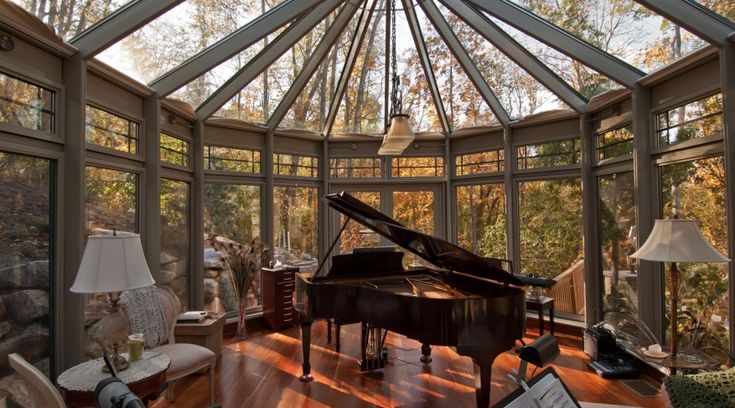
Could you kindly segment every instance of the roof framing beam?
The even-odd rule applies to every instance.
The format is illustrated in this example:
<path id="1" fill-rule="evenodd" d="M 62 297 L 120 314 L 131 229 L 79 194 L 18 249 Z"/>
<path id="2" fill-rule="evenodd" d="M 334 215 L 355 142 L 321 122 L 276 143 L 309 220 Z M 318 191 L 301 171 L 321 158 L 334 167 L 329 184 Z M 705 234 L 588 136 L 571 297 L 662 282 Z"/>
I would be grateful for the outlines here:
<path id="1" fill-rule="evenodd" d="M 281 56 L 290 49 L 305 35 L 332 12 L 341 2 L 341 0 L 325 0 L 310 12 L 293 23 L 275 39 L 271 42 L 234 75 L 203 102 L 196 110 L 197 117 L 201 120 L 205 120 L 211 116 L 228 101 L 255 79 Z"/>
<path id="2" fill-rule="evenodd" d="M 403 6 L 415 45 L 419 55 L 421 64 L 430 89 L 436 110 L 440 120 L 441 125 L 445 135 L 450 135 L 451 131 L 451 126 L 447 117 L 433 70 L 429 57 L 425 42 L 412 0 L 402 0 Z"/>
<path id="3" fill-rule="evenodd" d="M 643 72 L 615 57 L 575 37 L 567 32 L 523 8 L 504 0 L 464 0 L 468 3 L 494 16 L 568 56 L 582 62 L 597 71 L 613 79 L 629 89 L 634 88 L 636 81 L 643 76 Z"/>
<path id="4" fill-rule="evenodd" d="M 634 0 L 642 5 L 671 20 L 709 42 L 716 45 L 721 46 L 726 43 L 728 36 L 735 31 L 735 24 L 709 9 L 691 0 Z"/>
<path id="5" fill-rule="evenodd" d="M 321 40 L 319 44 L 308 59 L 292 84 L 274 111 L 267 123 L 267 127 L 272 130 L 278 126 L 295 100 L 311 78 L 321 63 L 324 58 L 347 26 L 357 10 L 361 7 L 364 1 L 360 0 L 357 5 L 350 1 L 345 2 L 342 9 Z"/>
<path id="6" fill-rule="evenodd" d="M 478 90 L 493 112 L 500 123 L 504 125 L 509 123 L 511 120 L 507 112 L 500 102 L 467 52 L 461 44 L 446 20 L 441 13 L 432 0 L 426 0 L 419 3 L 427 16 L 468 76 Z"/>
<path id="7" fill-rule="evenodd" d="M 588 101 L 566 82 L 557 75 L 548 67 L 540 61 L 532 54 L 482 13 L 460 0 L 440 0 L 445 6 L 498 48 L 502 52 L 547 88 L 578 113 L 586 113 Z"/>
<path id="8" fill-rule="evenodd" d="M 362 44 L 369 28 L 373 13 L 377 4 L 377 0 L 374 0 L 371 7 L 362 12 L 360 18 L 356 31 L 353 37 L 347 57 L 335 89 L 326 120 L 322 133 L 327 139 L 330 136 L 338 110 L 351 76 L 352 71 L 356 62 L 361 49 Z"/>
<path id="9" fill-rule="evenodd" d="M 324 0 L 286 0 L 204 50 L 180 65 L 149 84 L 161 97 L 166 96 L 187 83 L 241 51 L 249 47 L 269 34 L 313 8 Z"/>
<path id="10" fill-rule="evenodd" d="M 91 58 L 103 50 L 184 1 L 185 0 L 160 0 L 158 1 L 140 1 L 132 2 L 106 17 L 82 32 L 70 41 L 79 51 L 82 58 L 87 59 Z"/>

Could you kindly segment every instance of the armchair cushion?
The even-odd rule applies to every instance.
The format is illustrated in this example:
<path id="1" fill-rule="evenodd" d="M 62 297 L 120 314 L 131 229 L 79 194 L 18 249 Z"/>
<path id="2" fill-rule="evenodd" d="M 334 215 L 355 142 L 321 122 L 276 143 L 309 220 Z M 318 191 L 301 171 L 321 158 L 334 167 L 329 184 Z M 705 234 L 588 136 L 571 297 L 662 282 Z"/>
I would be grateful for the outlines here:
<path id="1" fill-rule="evenodd" d="M 215 363 L 216 356 L 211 350 L 197 345 L 184 343 L 178 343 L 174 344 L 164 344 L 151 350 L 153 351 L 160 352 L 170 357 L 171 363 L 167 372 L 167 378 L 174 380 L 195 372 Z"/>
<path id="2" fill-rule="evenodd" d="M 730 407 L 735 406 L 735 367 L 724 371 L 707 372 L 699 374 L 682 376 L 678 375 L 664 378 L 663 385 L 668 404 L 673 407 L 711 408 Z"/>

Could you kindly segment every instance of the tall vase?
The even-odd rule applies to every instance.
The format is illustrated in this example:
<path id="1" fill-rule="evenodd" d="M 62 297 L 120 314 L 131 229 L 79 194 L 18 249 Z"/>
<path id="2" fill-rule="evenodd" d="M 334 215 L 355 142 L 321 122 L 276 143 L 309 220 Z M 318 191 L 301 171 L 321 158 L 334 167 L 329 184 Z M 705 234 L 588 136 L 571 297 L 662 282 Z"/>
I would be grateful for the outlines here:
<path id="1" fill-rule="evenodd" d="M 241 302 L 238 307 L 238 316 L 237 335 L 240 340 L 247 338 L 246 319 L 246 302 Z"/>

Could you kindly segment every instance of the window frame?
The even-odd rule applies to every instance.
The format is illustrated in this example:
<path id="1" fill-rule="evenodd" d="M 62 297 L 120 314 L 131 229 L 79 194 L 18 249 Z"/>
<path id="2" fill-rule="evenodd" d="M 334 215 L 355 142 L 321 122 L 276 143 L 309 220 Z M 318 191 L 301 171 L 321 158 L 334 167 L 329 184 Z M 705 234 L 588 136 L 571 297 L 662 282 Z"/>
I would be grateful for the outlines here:
<path id="1" fill-rule="evenodd" d="M 130 158 L 142 162 L 145 160 L 143 152 L 145 149 L 145 120 L 139 117 L 137 118 L 126 113 L 122 113 L 118 110 L 111 108 L 107 105 L 99 103 L 92 99 L 88 98 L 85 105 L 85 117 L 83 141 L 87 151 L 96 151 L 108 155 L 112 155 L 126 158 Z M 138 133 L 136 153 L 132 153 L 115 149 L 92 143 L 87 140 L 87 134 L 88 118 L 86 114 L 87 105 L 106 113 L 126 120 L 132 123 L 136 123 L 138 127 L 137 133 Z"/>
<path id="2" fill-rule="evenodd" d="M 508 163 L 505 157 L 505 149 L 502 147 L 498 147 L 493 149 L 474 151 L 459 153 L 453 155 L 453 166 L 454 170 L 451 177 L 459 179 L 474 177 L 484 177 L 496 175 L 501 175 L 504 173 Z M 458 163 L 456 162 L 464 157 L 468 157 L 472 155 L 487 153 L 491 153 L 492 152 L 496 152 L 498 156 L 498 159 L 494 161 L 483 161 L 475 163 Z M 494 163 L 498 169 L 498 170 L 491 172 L 476 172 L 460 174 L 459 168 L 483 165 L 483 164 Z"/>
<path id="3" fill-rule="evenodd" d="M 23 73 L 28 71 L 10 61 L 5 60 L 0 62 L 0 73 L 10 76 L 25 82 L 48 90 L 54 92 L 54 98 L 53 103 L 54 109 L 53 128 L 51 132 L 46 132 L 0 122 L 0 131 L 52 142 L 60 143 L 64 143 L 64 126 L 66 114 L 65 104 L 64 104 L 66 89 L 64 84 L 44 77 L 34 77 Z"/>
<path id="4" fill-rule="evenodd" d="M 161 166 L 165 166 L 180 170 L 191 171 L 192 167 L 193 156 L 193 143 L 189 138 L 185 138 L 174 134 L 170 131 L 161 129 L 159 132 L 159 155 L 158 159 Z M 160 140 L 163 135 L 176 139 L 185 143 L 187 147 L 187 151 L 185 155 L 187 165 L 185 166 L 163 160 L 161 156 L 161 150 L 169 151 L 175 153 L 180 153 L 167 148 L 165 148 L 161 145 Z"/>
<path id="5" fill-rule="evenodd" d="M 234 146 L 226 144 L 205 143 L 202 148 L 202 162 L 201 164 L 205 173 L 212 174 L 219 174 L 238 177 L 256 177 L 264 175 L 264 152 L 260 149 L 238 146 Z M 218 169 L 209 169 L 206 164 L 211 160 L 206 154 L 211 147 L 216 147 L 251 152 L 251 157 L 254 157 L 256 152 L 259 153 L 260 161 L 251 160 L 251 168 L 254 168 L 257 163 L 260 171 L 258 172 L 243 172 Z M 236 159 L 225 159 L 214 157 L 218 160 L 224 160 L 230 162 L 236 162 L 243 163 L 247 162 L 246 160 Z"/>

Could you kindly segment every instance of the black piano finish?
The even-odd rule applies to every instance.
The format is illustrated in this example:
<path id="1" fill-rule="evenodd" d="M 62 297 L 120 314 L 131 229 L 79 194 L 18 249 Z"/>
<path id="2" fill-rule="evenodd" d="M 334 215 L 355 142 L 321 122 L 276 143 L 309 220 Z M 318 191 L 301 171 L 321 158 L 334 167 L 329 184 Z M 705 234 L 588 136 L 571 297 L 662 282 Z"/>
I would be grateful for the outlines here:
<path id="1" fill-rule="evenodd" d="M 378 268 L 372 273 L 356 265 L 359 277 L 344 270 L 345 259 L 340 261 L 341 269 L 322 276 L 297 275 L 295 306 L 301 317 L 303 364 L 302 381 L 310 381 L 310 334 L 312 321 L 326 318 L 349 321 L 359 321 L 407 336 L 421 342 L 423 354 L 430 352 L 428 345 L 454 346 L 458 354 L 472 358 L 475 370 L 477 407 L 488 407 L 490 400 L 491 365 L 497 356 L 513 347 L 516 340 L 522 337 L 525 327 L 525 290 L 507 283 L 516 283 L 516 278 L 493 263 L 445 241 L 407 229 L 397 222 L 367 206 L 345 193 L 326 196 L 327 202 L 342 213 L 389 238 L 420 252 L 424 248 L 449 248 L 452 270 L 434 270 L 426 268 L 407 270 L 395 265 L 395 257 L 382 255 L 391 273 L 387 275 Z M 446 265 L 435 253 L 421 253 L 423 259 Z M 396 239 L 389 231 L 398 229 L 400 236 Z M 464 255 L 469 260 L 465 265 L 460 261 Z M 493 280 L 506 281 L 499 284 Z"/>

